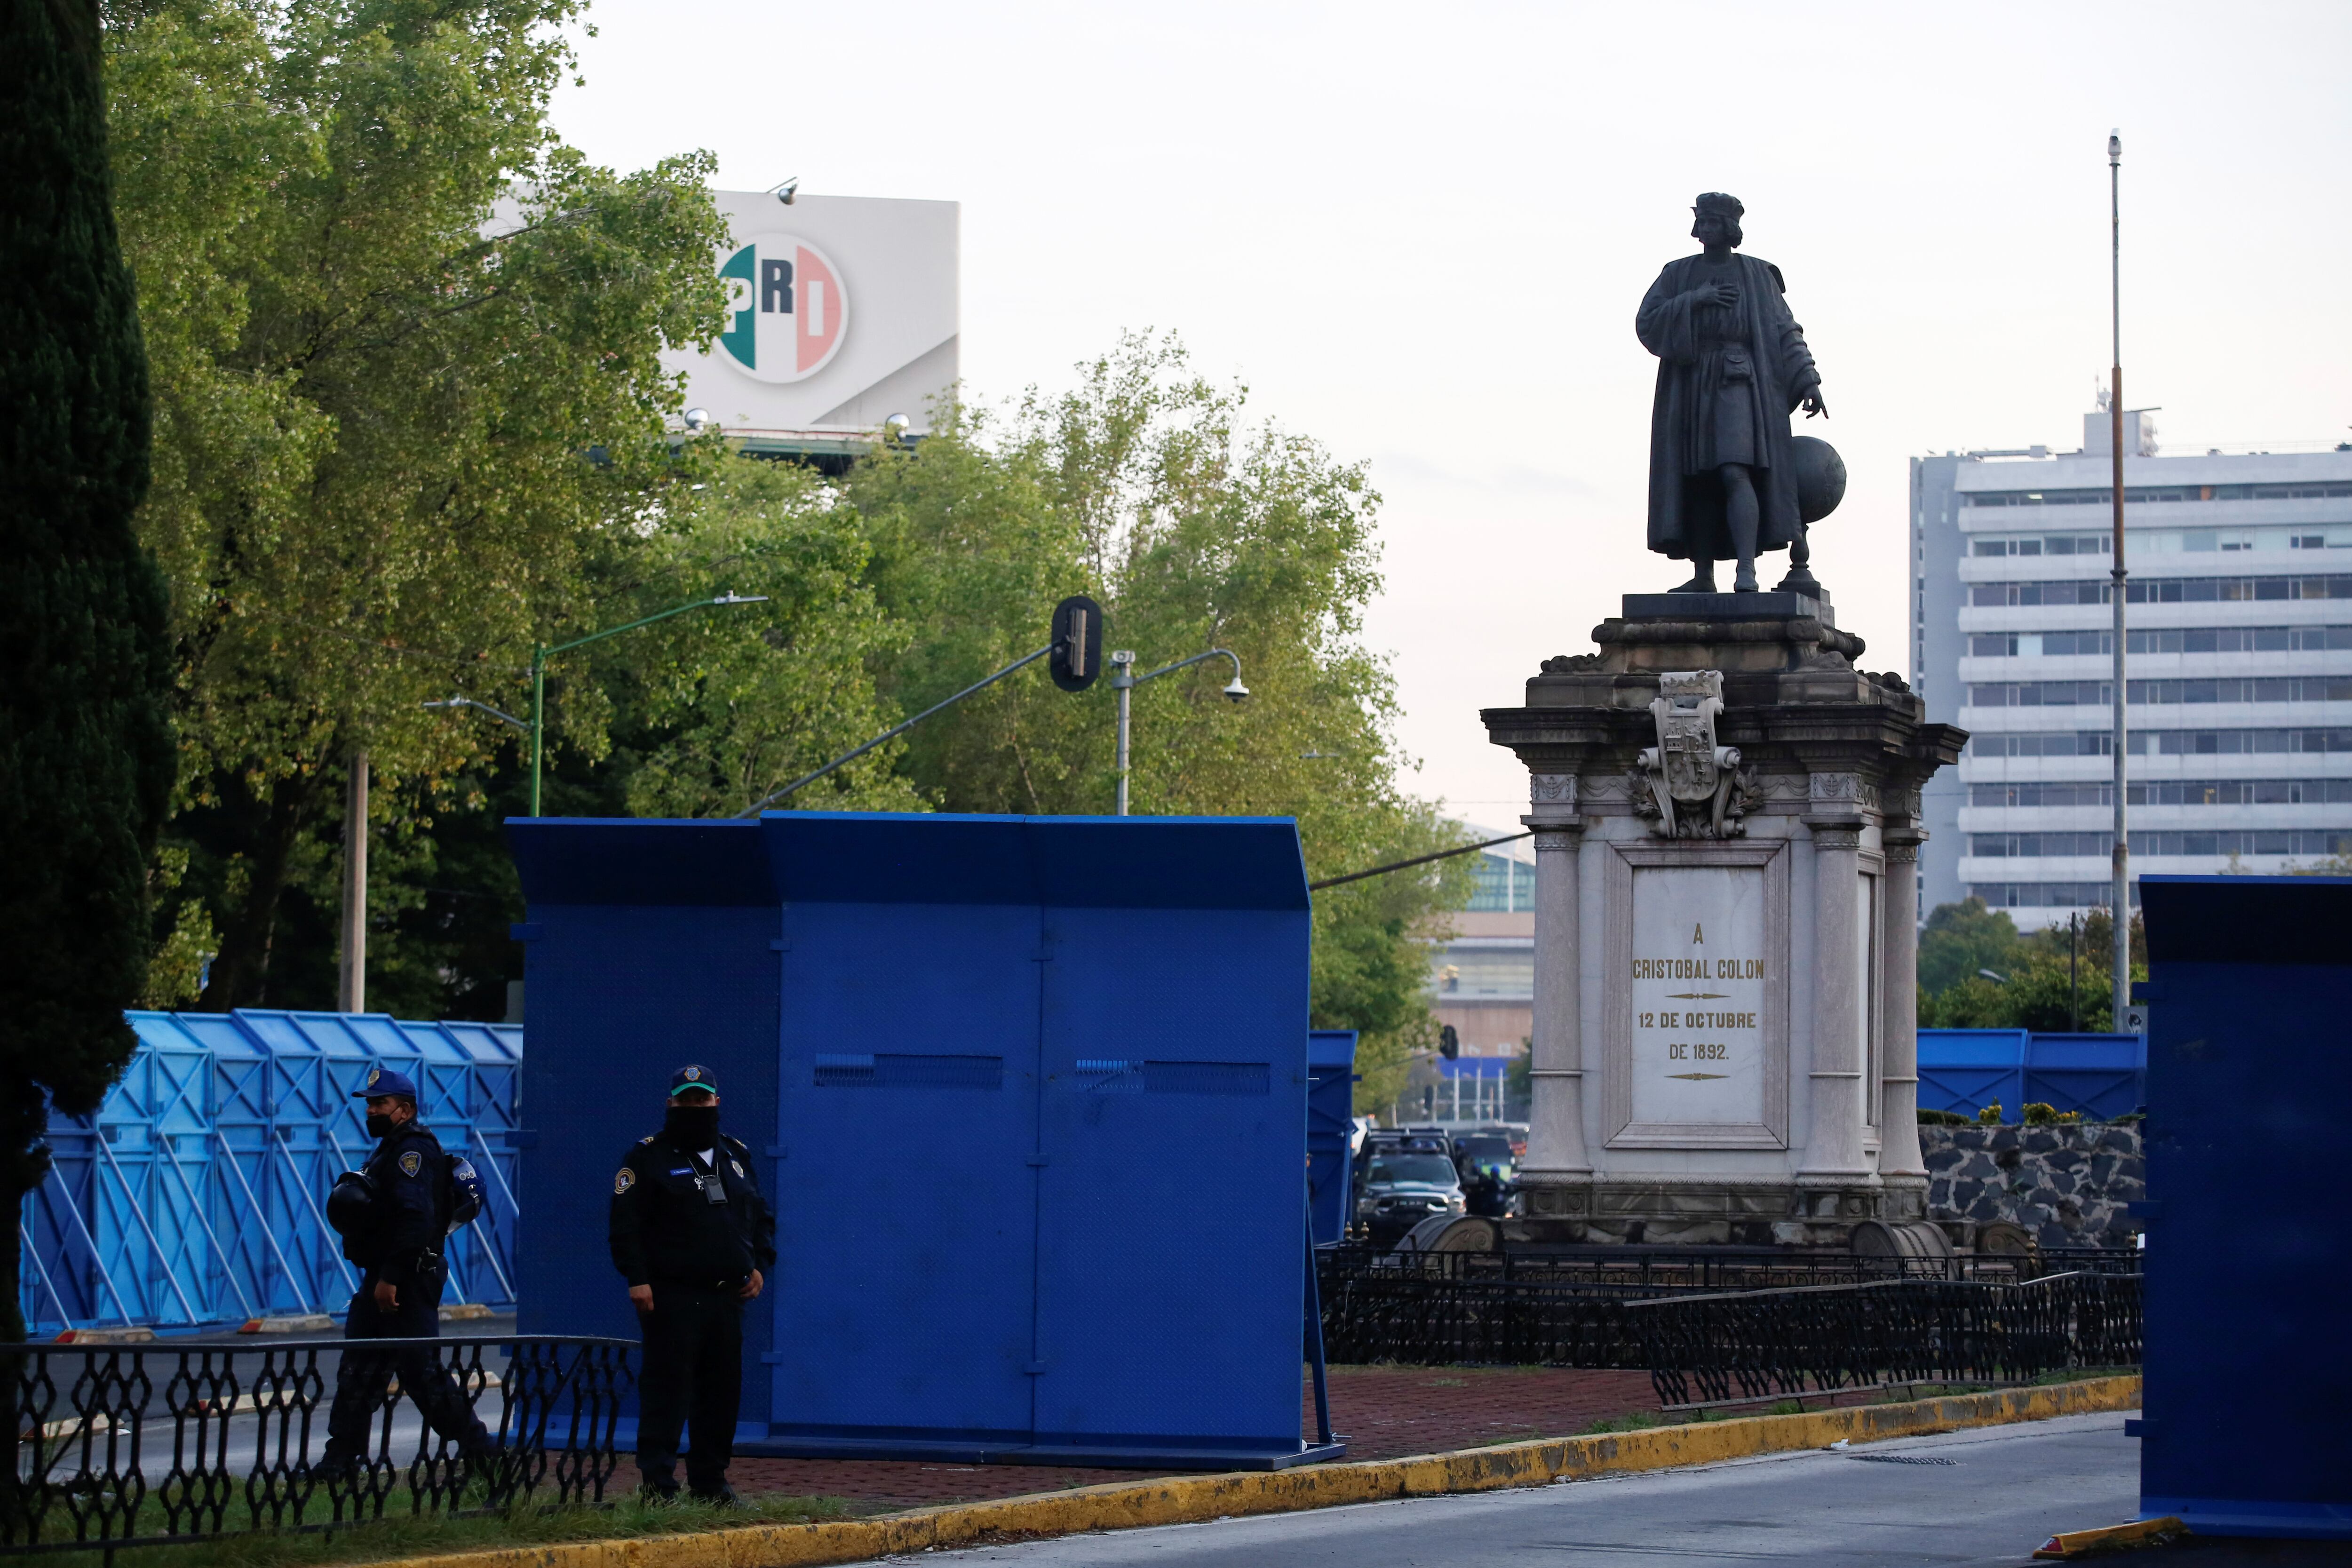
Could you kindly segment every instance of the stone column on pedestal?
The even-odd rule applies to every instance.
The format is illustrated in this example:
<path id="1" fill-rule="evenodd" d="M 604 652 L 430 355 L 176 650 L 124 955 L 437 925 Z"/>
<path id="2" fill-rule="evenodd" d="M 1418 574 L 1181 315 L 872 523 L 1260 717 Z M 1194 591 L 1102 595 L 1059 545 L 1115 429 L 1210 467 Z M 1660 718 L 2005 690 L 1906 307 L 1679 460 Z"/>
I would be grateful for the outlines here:
<path id="1" fill-rule="evenodd" d="M 1814 773 L 1810 777 L 1807 823 L 1814 853 L 1813 1014 L 1809 1079 L 1811 1115 L 1803 1165 L 1796 1175 L 1799 1186 L 1818 1191 L 1804 1217 L 1822 1221 L 1867 1217 L 1874 1205 L 1864 1189 L 1878 1184 L 1864 1148 L 1866 1083 L 1864 1000 L 1861 864 L 1863 782 L 1856 773 Z"/>
<path id="2" fill-rule="evenodd" d="M 1536 868 L 1530 1130 L 1522 1179 L 1528 1190 L 1530 1217 L 1580 1220 L 1587 1212 L 1591 1171 L 1584 1134 L 1580 858 L 1585 825 L 1578 811 L 1577 781 L 1573 774 L 1536 773 L 1532 777 L 1531 811 L 1521 821 L 1535 831 Z"/>
<path id="3" fill-rule="evenodd" d="M 1886 1190 L 1886 1219 L 1925 1220 L 1927 1179 L 1917 1129 L 1916 954 L 1917 920 L 1916 850 L 1927 836 L 1915 822 L 1901 827 L 1890 826 L 1883 836 L 1887 863 L 1885 879 L 1885 959 L 1882 1142 L 1879 1170 Z"/>

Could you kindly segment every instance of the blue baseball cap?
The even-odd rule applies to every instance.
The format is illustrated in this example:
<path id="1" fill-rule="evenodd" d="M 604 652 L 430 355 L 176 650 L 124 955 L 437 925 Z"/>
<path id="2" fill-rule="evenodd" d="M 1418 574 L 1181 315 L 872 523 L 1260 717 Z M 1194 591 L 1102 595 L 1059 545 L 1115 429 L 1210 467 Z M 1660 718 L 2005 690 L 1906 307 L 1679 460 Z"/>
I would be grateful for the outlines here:
<path id="1" fill-rule="evenodd" d="M 413 1080 L 402 1072 L 383 1068 L 370 1068 L 362 1088 L 354 1091 L 353 1097 L 366 1099 L 383 1096 L 403 1096 L 414 1100 L 418 1098 L 418 1091 Z"/>
<path id="2" fill-rule="evenodd" d="M 688 1089 L 703 1089 L 716 1096 L 719 1092 L 718 1085 L 709 1070 L 698 1065 L 687 1065 L 672 1074 L 668 1094 L 673 1097 Z"/>

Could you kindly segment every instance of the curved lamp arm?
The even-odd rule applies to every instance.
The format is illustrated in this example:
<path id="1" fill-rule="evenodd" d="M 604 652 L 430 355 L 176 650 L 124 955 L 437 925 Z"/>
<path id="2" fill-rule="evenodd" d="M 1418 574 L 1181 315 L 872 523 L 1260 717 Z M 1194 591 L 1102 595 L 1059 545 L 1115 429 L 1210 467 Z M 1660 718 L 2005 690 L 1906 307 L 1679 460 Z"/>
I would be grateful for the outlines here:
<path id="1" fill-rule="evenodd" d="M 529 722 L 483 702 L 458 695 L 445 700 L 430 700 L 423 702 L 422 706 L 434 709 L 448 709 L 469 708 L 480 710 L 510 726 L 528 732 L 530 728 Z"/>
<path id="2" fill-rule="evenodd" d="M 1248 689 L 1243 683 L 1241 665 L 1238 656 L 1230 649 L 1216 647 L 1173 663 L 1143 675 L 1129 678 L 1125 684 L 1136 686 L 1211 658 L 1221 657 L 1231 659 L 1234 668 L 1234 679 L 1223 690 L 1223 694 L 1237 701 L 1249 695 Z M 1121 683 L 1115 676 L 1113 682 L 1114 687 Z"/>

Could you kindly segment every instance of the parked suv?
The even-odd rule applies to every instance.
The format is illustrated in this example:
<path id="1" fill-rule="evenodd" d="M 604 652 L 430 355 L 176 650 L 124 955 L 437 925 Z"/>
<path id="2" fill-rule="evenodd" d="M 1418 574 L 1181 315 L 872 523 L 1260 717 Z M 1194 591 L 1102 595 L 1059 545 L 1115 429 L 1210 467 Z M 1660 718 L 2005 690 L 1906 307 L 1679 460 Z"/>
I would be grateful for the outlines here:
<path id="1" fill-rule="evenodd" d="M 1373 1246 L 1389 1247 L 1419 1223 L 1433 1215 L 1461 1215 L 1466 1211 L 1466 1200 L 1454 1165 L 1440 1142 L 1415 1141 L 1373 1144 L 1369 1147 L 1356 1208 L 1357 1217 Z"/>

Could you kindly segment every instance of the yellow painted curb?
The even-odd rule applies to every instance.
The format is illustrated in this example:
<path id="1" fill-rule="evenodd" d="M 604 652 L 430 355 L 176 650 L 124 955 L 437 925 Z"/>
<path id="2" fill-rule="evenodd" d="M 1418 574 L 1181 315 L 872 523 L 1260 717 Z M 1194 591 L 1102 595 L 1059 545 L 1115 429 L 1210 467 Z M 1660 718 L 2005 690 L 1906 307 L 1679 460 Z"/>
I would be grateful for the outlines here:
<path id="1" fill-rule="evenodd" d="M 1117 1483 L 991 1501 L 929 1508 L 875 1518 L 511 1548 L 403 1560 L 379 1568 L 810 1568 L 930 1549 L 1306 1510 L 1419 1496 L 1509 1489 L 1827 1447 L 1842 1439 L 1859 1442 L 2135 1407 L 2140 1398 L 2140 1377 L 2118 1376 L 2042 1387 L 1519 1443 L 1428 1456 Z"/>
<path id="2" fill-rule="evenodd" d="M 2054 1535 L 2032 1555 L 2037 1559 L 2074 1559 L 2113 1550 L 2159 1543 L 2174 1537 L 2191 1533 L 2179 1516 L 2165 1516 L 2154 1519 Z"/>

